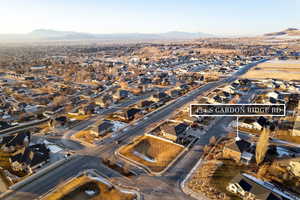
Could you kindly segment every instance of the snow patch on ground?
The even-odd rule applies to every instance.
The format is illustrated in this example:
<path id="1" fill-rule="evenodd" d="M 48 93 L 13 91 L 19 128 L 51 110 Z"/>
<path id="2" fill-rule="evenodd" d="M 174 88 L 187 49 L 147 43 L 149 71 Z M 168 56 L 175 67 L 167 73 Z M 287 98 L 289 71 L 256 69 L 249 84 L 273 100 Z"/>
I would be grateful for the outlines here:
<path id="1" fill-rule="evenodd" d="M 127 126 L 128 124 L 123 122 L 117 121 L 110 121 L 112 122 L 114 126 L 113 127 L 113 131 L 117 131 Z"/>
<path id="2" fill-rule="evenodd" d="M 85 193 L 90 196 L 93 196 L 97 193 L 93 190 L 85 190 Z"/>
<path id="3" fill-rule="evenodd" d="M 134 151 L 133 154 L 139 157 L 148 162 L 156 163 L 155 162 L 157 161 L 154 159 L 147 157 L 149 156 L 145 156 L 145 155 L 140 153 L 136 151 Z"/>
<path id="4" fill-rule="evenodd" d="M 44 143 L 51 152 L 52 153 L 57 153 L 63 150 L 62 148 L 46 140 L 43 141 Z"/>
<path id="5" fill-rule="evenodd" d="M 52 153 L 57 153 L 63 150 L 63 149 L 56 145 L 52 144 L 53 145 L 47 145 L 47 146 Z"/>
<path id="6" fill-rule="evenodd" d="M 281 147 L 276 147 L 276 150 L 279 156 L 280 157 L 284 157 L 292 155 L 291 154 L 291 152 Z"/>

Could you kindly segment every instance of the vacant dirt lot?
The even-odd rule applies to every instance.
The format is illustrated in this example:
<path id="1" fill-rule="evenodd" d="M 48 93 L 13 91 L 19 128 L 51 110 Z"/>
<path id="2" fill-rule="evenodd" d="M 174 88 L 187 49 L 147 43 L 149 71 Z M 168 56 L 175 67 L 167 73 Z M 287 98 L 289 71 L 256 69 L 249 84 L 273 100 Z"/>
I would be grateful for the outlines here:
<path id="1" fill-rule="evenodd" d="M 292 80 L 300 80 L 300 61 L 296 60 L 272 60 L 267 62 L 258 65 L 247 72 L 242 78 L 257 79 L 271 79 Z"/>
<path id="2" fill-rule="evenodd" d="M 43 200 L 131 200 L 135 199 L 135 195 L 127 193 L 123 193 L 118 190 L 112 186 L 110 186 L 99 181 L 94 180 L 90 178 L 87 176 L 82 175 L 59 187 L 54 191 L 48 195 L 43 198 Z"/>
<path id="3" fill-rule="evenodd" d="M 96 133 L 91 130 L 83 130 L 81 131 L 80 131 L 73 135 L 72 138 L 75 139 L 91 144 L 94 144 L 95 139 L 99 138 Z"/>
<path id="4" fill-rule="evenodd" d="M 152 172 L 156 172 L 156 173 L 160 172 L 166 168 L 176 157 L 184 148 L 183 146 L 155 137 L 148 135 L 146 135 L 139 138 L 131 144 L 124 146 L 119 149 L 119 153 L 129 159 L 149 168 Z"/>

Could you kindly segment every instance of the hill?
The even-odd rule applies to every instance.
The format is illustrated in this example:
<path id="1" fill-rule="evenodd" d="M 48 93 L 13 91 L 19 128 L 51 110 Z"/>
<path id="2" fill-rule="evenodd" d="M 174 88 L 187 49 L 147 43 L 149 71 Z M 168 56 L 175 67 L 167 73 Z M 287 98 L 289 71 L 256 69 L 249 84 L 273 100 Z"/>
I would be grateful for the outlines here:
<path id="1" fill-rule="evenodd" d="M 278 36 L 300 36 L 300 30 L 296 28 L 289 28 L 287 29 L 282 31 L 270 33 L 265 34 L 263 35 L 268 37 L 271 36 L 275 37 Z"/>

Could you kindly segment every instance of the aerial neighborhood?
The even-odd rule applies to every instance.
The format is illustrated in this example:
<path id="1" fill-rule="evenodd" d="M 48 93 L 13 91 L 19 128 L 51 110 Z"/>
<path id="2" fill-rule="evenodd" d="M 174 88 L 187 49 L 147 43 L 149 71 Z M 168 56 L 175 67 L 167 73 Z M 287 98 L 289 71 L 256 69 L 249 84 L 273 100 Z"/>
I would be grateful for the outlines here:
<path id="1" fill-rule="evenodd" d="M 4 43 L 0 45 L 0 199 L 17 199 L 74 200 L 97 199 L 118 200 L 159 199 L 272 200 L 300 200 L 300 39 L 282 36 L 281 32 L 254 37 L 234 37 L 198 38 L 190 40 L 156 40 L 123 41 L 113 42 L 109 40 L 57 41 L 56 39 L 31 43 Z M 191 115 L 191 105 L 232 105 L 284 105 L 284 114 L 279 116 L 268 115 L 240 116 Z M 300 30 L 292 28 L 282 31 L 286 34 L 300 34 Z M 48 30 L 36 30 L 44 34 Z"/>

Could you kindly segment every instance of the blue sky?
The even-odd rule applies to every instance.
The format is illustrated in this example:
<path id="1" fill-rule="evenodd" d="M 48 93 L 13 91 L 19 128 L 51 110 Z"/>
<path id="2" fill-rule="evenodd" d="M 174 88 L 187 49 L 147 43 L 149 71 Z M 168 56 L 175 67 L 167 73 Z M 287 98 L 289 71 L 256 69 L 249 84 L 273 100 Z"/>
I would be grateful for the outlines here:
<path id="1" fill-rule="evenodd" d="M 147 33 L 152 33 L 172 31 L 203 32 L 217 34 L 259 34 L 267 32 L 278 31 L 290 27 L 300 28 L 300 0 L 105 0 L 0 0 L 0 33 L 26 33 L 36 29 L 44 28 L 49 29 L 96 33 L 130 33 L 134 32 Z"/>

